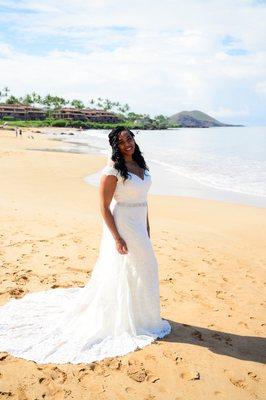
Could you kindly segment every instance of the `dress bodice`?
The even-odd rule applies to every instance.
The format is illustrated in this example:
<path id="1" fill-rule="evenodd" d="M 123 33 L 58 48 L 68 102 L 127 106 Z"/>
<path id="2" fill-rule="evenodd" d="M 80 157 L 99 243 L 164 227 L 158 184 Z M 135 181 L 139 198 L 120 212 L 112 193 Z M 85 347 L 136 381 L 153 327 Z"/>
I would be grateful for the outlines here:
<path id="1" fill-rule="evenodd" d="M 130 203 L 139 202 L 143 202 L 147 201 L 147 194 L 150 188 L 151 184 L 151 176 L 147 169 L 144 173 L 144 180 L 137 175 L 133 173 L 129 172 L 129 178 L 124 181 L 124 179 L 119 172 L 113 166 L 107 165 L 102 170 L 102 175 L 112 175 L 116 176 L 118 180 L 117 183 L 113 198 L 117 202 L 126 202 Z"/>

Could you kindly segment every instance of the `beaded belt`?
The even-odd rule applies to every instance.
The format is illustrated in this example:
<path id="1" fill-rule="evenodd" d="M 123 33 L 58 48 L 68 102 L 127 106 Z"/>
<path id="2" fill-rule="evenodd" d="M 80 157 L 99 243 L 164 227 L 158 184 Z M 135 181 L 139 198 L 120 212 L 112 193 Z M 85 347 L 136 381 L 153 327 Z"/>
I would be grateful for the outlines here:
<path id="1" fill-rule="evenodd" d="M 136 207 L 143 206 L 147 206 L 147 202 L 136 202 L 134 203 L 120 202 L 115 203 L 119 206 L 130 207 Z"/>

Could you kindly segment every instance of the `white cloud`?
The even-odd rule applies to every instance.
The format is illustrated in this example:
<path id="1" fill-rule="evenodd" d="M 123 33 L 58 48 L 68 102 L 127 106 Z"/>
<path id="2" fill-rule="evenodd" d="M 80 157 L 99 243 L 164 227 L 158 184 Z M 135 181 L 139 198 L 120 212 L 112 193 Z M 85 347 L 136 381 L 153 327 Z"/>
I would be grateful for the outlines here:
<path id="1" fill-rule="evenodd" d="M 244 108 L 246 109 L 236 110 L 232 109 L 223 107 L 221 107 L 217 110 L 210 110 L 207 112 L 215 118 L 229 118 L 242 117 L 246 117 L 250 115 L 250 111 L 248 107 Z"/>
<path id="2" fill-rule="evenodd" d="M 12 55 L 12 50 L 10 45 L 6 43 L 1 43 L 0 41 L 0 57 L 7 57 Z"/>
<path id="3" fill-rule="evenodd" d="M 263 81 L 261 82 L 256 83 L 255 87 L 254 85 L 254 90 L 259 93 L 262 94 L 266 94 L 266 81 Z"/>
<path id="4" fill-rule="evenodd" d="M 251 1 L 210 1 L 196 0 L 179 1 L 167 0 L 163 2 L 149 0 L 143 3 L 139 0 L 117 1 L 106 0 L 98 1 L 70 1 L 48 0 L 44 2 L 25 0 L 18 3 L 2 2 L 12 8 L 13 3 L 13 12 L 7 11 L 13 31 L 20 34 L 22 41 L 7 42 L 3 34 L 0 49 L 0 60 L 1 76 L 5 77 L 4 85 L 8 85 L 14 93 L 21 95 L 32 90 L 45 94 L 49 92 L 64 96 L 68 98 L 79 97 L 85 101 L 98 96 L 129 103 L 133 111 L 146 112 L 152 115 L 160 113 L 170 115 L 183 109 L 215 110 L 213 116 L 238 119 L 249 114 L 249 104 L 256 102 L 256 96 L 265 91 L 266 51 L 264 42 L 265 32 L 266 7 L 260 6 L 254 7 Z M 222 42 L 226 35 L 236 39 L 228 48 L 246 50 L 248 54 L 235 56 L 227 54 L 227 47 Z M 27 44 L 27 48 L 19 48 L 20 43 Z M 8 16 L 3 13 L 2 22 Z M 30 47 L 31 41 L 34 45 L 34 51 Z M 27 9 L 32 12 L 24 13 Z"/>

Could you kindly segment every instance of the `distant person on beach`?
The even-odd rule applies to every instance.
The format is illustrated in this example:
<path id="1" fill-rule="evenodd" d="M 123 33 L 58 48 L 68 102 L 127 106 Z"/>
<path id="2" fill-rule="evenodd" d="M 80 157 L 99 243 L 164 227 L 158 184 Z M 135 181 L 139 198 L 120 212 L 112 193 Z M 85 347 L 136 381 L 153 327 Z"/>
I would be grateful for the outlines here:
<path id="1" fill-rule="evenodd" d="M 18 128 L 17 127 L 15 128 L 16 138 L 18 135 Z"/>
<path id="2" fill-rule="evenodd" d="M 20 136 L 22 136 L 22 129 L 20 127 L 19 132 Z"/>

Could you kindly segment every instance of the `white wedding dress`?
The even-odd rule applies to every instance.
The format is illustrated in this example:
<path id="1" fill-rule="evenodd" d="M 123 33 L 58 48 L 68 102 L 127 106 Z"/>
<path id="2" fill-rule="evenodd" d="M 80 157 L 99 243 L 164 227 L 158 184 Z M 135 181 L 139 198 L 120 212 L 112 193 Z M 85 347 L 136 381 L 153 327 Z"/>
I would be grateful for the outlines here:
<path id="1" fill-rule="evenodd" d="M 158 266 L 147 230 L 147 194 L 151 184 L 151 175 L 146 171 L 143 179 L 130 172 L 130 178 L 123 183 L 122 177 L 114 167 L 108 165 L 100 172 L 107 175 L 116 175 L 118 179 L 116 189 L 110 206 L 118 231 L 127 244 L 128 254 L 120 254 L 115 247 L 115 242 L 103 219 L 103 229 L 98 258 L 92 272 L 89 282 L 83 287 L 57 288 L 27 294 L 22 298 L 10 300 L 0 308 L 0 350 L 15 356 L 42 364 L 51 363 L 63 364 L 68 362 L 74 364 L 91 362 L 101 360 L 107 357 L 121 356 L 147 345 L 158 338 L 162 338 L 171 332 L 171 324 L 160 317 L 160 304 Z"/>

